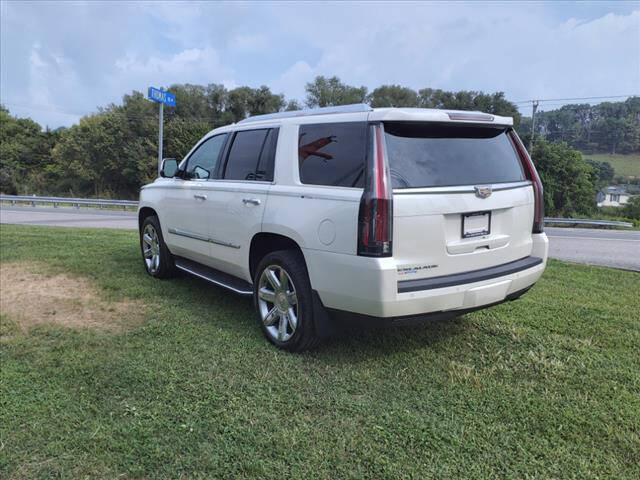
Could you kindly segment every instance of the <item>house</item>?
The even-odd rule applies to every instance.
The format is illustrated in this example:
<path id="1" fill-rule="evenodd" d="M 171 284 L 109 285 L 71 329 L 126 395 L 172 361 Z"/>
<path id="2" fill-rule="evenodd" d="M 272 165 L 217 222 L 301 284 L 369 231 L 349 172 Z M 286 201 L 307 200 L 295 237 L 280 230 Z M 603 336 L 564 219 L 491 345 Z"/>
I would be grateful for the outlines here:
<path id="1" fill-rule="evenodd" d="M 620 207 L 625 206 L 633 195 L 640 193 L 640 187 L 633 185 L 613 185 L 607 187 L 599 192 L 596 197 L 597 205 L 599 207 Z"/>

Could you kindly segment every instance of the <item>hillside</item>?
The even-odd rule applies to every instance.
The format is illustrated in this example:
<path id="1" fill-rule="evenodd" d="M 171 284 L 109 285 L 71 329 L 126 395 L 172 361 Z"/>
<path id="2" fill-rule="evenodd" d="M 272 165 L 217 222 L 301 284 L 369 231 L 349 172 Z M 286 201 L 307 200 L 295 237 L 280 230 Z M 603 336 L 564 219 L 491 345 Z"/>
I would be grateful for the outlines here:
<path id="1" fill-rule="evenodd" d="M 640 178 L 640 154 L 591 154 L 589 155 L 583 154 L 584 158 L 603 162 L 607 162 L 614 168 L 616 176 L 621 176 L 629 178 Z"/>

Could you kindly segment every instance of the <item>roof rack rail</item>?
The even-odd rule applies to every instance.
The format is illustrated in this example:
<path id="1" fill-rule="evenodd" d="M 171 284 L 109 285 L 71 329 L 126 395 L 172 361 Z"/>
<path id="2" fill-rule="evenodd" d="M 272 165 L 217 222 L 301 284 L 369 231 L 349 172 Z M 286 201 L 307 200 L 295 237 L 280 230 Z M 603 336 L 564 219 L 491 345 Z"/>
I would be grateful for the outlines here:
<path id="1" fill-rule="evenodd" d="M 349 113 L 369 112 L 374 110 L 368 105 L 363 103 L 361 104 L 354 104 L 337 106 L 323 107 L 318 108 L 294 111 L 288 111 L 252 116 L 237 122 L 239 124 L 271 120 L 277 119 L 298 117 L 320 115 L 326 114 Z"/>

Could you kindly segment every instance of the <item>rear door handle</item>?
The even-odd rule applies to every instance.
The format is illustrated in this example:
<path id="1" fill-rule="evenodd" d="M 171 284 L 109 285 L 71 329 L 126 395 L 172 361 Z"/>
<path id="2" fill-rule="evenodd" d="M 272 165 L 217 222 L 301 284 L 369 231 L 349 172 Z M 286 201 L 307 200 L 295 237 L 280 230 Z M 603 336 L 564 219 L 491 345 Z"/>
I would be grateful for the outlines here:
<path id="1" fill-rule="evenodd" d="M 192 196 L 196 199 L 205 200 L 207 199 L 207 196 L 202 194 L 195 194 Z"/>
<path id="2" fill-rule="evenodd" d="M 260 205 L 261 203 L 262 202 L 258 199 L 252 198 L 244 198 L 243 201 L 244 204 Z"/>

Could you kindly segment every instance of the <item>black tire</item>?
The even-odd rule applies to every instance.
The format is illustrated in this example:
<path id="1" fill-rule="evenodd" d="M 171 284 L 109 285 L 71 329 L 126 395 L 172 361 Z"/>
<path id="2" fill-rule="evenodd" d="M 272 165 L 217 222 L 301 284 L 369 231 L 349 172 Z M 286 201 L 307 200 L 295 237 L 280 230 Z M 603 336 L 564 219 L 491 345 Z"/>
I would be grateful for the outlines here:
<path id="1" fill-rule="evenodd" d="M 257 320 L 266 338 L 277 347 L 292 352 L 298 352 L 311 349 L 317 346 L 320 340 L 316 333 L 313 315 L 313 309 L 312 292 L 306 265 L 300 252 L 293 250 L 281 250 L 267 254 L 259 263 L 254 274 L 254 304 Z M 261 286 L 261 280 L 264 270 L 270 267 L 274 272 L 274 267 L 284 270 L 293 284 L 296 298 L 296 307 L 297 325 L 290 337 L 283 341 L 273 334 L 273 328 L 269 329 L 263 320 L 263 313 L 258 292 Z M 262 299 L 262 307 L 272 305 Z M 274 302 L 272 308 L 277 308 Z"/>
<path id="2" fill-rule="evenodd" d="M 139 233 L 143 265 L 148 274 L 156 278 L 169 278 L 175 276 L 176 271 L 173 256 L 166 245 L 162 233 L 158 217 L 154 215 L 145 218 L 141 226 Z M 153 229 L 157 236 L 159 259 L 158 266 L 150 265 L 145 256 L 145 240 L 143 239 L 144 233 L 149 231 L 148 227 Z"/>

